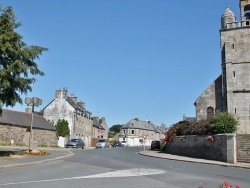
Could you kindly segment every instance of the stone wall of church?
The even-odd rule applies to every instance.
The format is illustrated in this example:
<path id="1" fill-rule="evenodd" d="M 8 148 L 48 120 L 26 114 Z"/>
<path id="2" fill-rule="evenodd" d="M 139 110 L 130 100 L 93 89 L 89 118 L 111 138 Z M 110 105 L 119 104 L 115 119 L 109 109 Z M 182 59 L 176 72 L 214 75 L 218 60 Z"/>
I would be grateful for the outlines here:
<path id="1" fill-rule="evenodd" d="M 215 111 L 221 111 L 223 110 L 222 99 L 222 78 L 220 75 L 198 98 L 195 103 L 196 109 L 196 115 L 197 121 L 201 120 L 202 119 L 207 119 L 207 111 L 208 107 L 212 107 L 214 111 L 213 113 L 215 113 Z"/>
<path id="2" fill-rule="evenodd" d="M 223 74 L 225 81 L 223 86 L 224 90 L 227 94 L 226 99 L 227 97 L 227 110 L 238 118 L 239 122 L 237 133 L 240 134 L 250 134 L 250 80 L 250 27 L 239 27 L 238 28 L 222 30 L 221 33 L 221 46 L 223 50 L 222 58 Z"/>

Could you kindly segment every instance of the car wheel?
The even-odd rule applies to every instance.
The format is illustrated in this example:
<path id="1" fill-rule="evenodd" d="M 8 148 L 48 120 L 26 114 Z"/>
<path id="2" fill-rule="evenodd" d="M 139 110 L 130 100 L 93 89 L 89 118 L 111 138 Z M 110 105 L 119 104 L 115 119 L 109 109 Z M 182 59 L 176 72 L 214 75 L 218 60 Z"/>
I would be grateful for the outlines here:
<path id="1" fill-rule="evenodd" d="M 84 149 L 84 147 L 81 148 Z"/>

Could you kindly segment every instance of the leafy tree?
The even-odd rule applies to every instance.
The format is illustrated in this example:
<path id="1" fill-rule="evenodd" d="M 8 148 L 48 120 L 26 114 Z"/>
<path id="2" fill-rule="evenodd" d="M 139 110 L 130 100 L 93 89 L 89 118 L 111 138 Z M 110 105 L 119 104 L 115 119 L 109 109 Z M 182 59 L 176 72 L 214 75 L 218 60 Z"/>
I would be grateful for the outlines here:
<path id="1" fill-rule="evenodd" d="M 10 5 L 4 9 L 0 3 L 0 105 L 12 106 L 13 107 L 17 102 L 21 104 L 23 102 L 19 94 L 27 94 L 28 91 L 32 91 L 31 85 L 37 80 L 29 75 L 39 75 L 43 77 L 44 73 L 38 69 L 38 66 L 35 60 L 38 60 L 43 51 L 47 51 L 48 49 L 43 47 L 37 46 L 29 46 L 24 42 L 22 41 L 23 37 L 15 31 L 21 24 L 20 22 L 16 22 L 16 17 L 14 13 L 13 9 Z"/>
<path id="2" fill-rule="evenodd" d="M 234 118 L 235 117 L 231 114 L 227 112 L 222 112 L 215 114 L 211 119 L 210 126 L 212 129 L 213 133 L 217 134 L 226 133 L 232 133 L 236 131 L 237 130 L 238 120 Z"/>
<path id="3" fill-rule="evenodd" d="M 70 129 L 69 129 L 67 120 L 61 119 L 63 120 L 58 120 L 57 124 L 56 125 L 56 131 L 58 136 L 60 136 L 64 137 L 68 135 L 69 135 L 70 131 Z"/>
<path id="4" fill-rule="evenodd" d="M 112 132 L 108 132 L 108 138 L 113 138 L 114 137 L 116 133 Z"/>
<path id="5" fill-rule="evenodd" d="M 114 125 L 111 127 L 109 129 L 110 132 L 114 132 L 115 134 L 120 132 L 122 125 L 118 124 Z"/>

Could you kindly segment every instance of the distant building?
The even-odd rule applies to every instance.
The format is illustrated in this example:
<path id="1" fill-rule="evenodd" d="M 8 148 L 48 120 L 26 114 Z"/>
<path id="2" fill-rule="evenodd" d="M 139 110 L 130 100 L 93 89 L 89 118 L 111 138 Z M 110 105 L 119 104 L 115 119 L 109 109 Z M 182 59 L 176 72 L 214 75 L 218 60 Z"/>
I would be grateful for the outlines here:
<path id="1" fill-rule="evenodd" d="M 183 121 L 194 122 L 196 121 L 196 117 L 186 117 L 185 113 L 183 116 Z"/>
<path id="2" fill-rule="evenodd" d="M 225 111 L 235 115 L 239 122 L 237 134 L 250 134 L 250 58 L 250 0 L 239 0 L 240 12 L 240 21 L 236 21 L 235 14 L 228 8 L 226 9 L 221 18 L 220 42 L 221 46 L 221 59 L 222 73 L 198 98 L 195 102 L 196 110 L 196 116 L 197 120 L 206 119 L 214 115 L 216 111 Z"/>
<path id="3" fill-rule="evenodd" d="M 149 121 L 142 121 L 137 118 L 131 120 L 122 126 L 121 129 L 119 136 L 119 141 L 126 140 L 128 141 L 129 146 L 139 146 L 143 145 L 143 138 L 145 135 L 145 145 L 147 145 L 149 146 L 153 140 L 159 140 L 164 138 L 165 136 L 166 126 L 163 125 L 160 127 L 153 124 Z"/>

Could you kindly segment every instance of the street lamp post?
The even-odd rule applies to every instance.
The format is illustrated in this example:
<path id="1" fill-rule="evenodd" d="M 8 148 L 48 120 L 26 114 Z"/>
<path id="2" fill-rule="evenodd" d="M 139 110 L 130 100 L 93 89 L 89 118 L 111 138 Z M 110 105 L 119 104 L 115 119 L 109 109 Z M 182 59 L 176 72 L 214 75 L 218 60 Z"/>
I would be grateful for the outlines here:
<path id="1" fill-rule="evenodd" d="M 34 97 L 30 98 L 25 98 L 25 102 L 27 105 L 28 106 L 32 106 L 31 119 L 30 131 L 29 140 L 29 151 L 33 150 L 31 148 L 32 136 L 33 118 L 34 106 L 38 107 L 38 106 L 42 104 L 42 100 L 38 98 Z"/>

